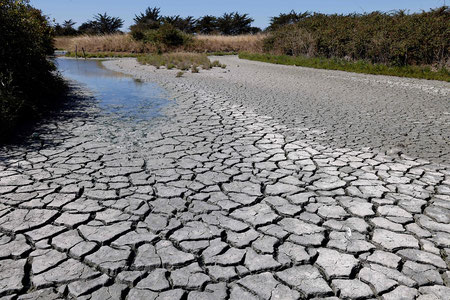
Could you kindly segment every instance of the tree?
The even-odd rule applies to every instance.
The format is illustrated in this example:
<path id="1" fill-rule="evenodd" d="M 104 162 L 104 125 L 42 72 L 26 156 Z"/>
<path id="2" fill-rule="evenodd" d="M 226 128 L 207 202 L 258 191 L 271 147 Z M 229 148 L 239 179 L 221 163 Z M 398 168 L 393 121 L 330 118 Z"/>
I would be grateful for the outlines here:
<path id="1" fill-rule="evenodd" d="M 195 28 L 195 19 L 191 16 L 189 16 L 185 18 L 183 18 L 178 15 L 174 16 L 168 16 L 161 18 L 163 24 L 169 24 L 173 26 L 177 29 L 183 31 L 187 33 L 193 33 Z"/>
<path id="2" fill-rule="evenodd" d="M 210 34 L 214 33 L 218 31 L 217 24 L 217 18 L 213 16 L 207 15 L 196 20 L 195 29 L 196 32 L 203 34 Z"/>
<path id="3" fill-rule="evenodd" d="M 69 20 L 65 20 L 62 25 L 58 24 L 57 23 L 54 27 L 55 35 L 58 36 L 70 36 L 78 34 L 78 32 L 74 27 L 74 25 L 77 23 L 70 19 Z"/>
<path id="4" fill-rule="evenodd" d="M 162 17 L 160 15 L 160 8 L 153 7 L 155 8 L 148 7 L 145 12 L 135 16 L 134 20 L 135 24 L 130 26 L 131 34 L 135 40 L 140 40 L 144 39 L 145 32 L 149 30 L 154 30 L 158 29 L 161 25 L 161 21 Z"/>
<path id="5" fill-rule="evenodd" d="M 155 8 L 157 7 L 152 8 L 148 7 L 145 11 L 144 13 L 140 13 L 139 15 L 135 15 L 134 22 L 135 20 L 135 25 L 132 25 L 130 29 L 133 30 L 133 27 L 138 27 L 143 30 L 156 29 L 160 27 L 161 23 L 160 8 Z"/>
<path id="6" fill-rule="evenodd" d="M 98 13 L 95 17 L 94 15 L 94 20 L 88 21 L 84 23 L 79 27 L 79 31 L 88 34 L 109 34 L 118 32 L 121 27 L 122 27 L 124 22 L 121 18 L 108 16 L 106 13 L 102 14 Z"/>
<path id="7" fill-rule="evenodd" d="M 298 22 L 305 18 L 309 17 L 311 14 L 308 12 L 301 13 L 297 13 L 293 10 L 286 14 L 282 13 L 279 16 L 271 18 L 269 27 L 267 29 L 271 31 L 275 30 L 285 25 L 297 23 Z"/>
<path id="8" fill-rule="evenodd" d="M 185 33 L 194 33 L 207 34 L 218 33 L 226 35 L 253 34 L 260 32 L 262 30 L 256 27 L 252 27 L 251 24 L 254 20 L 247 15 L 249 14 L 239 14 L 238 12 L 226 13 L 220 17 L 217 17 L 208 15 L 195 19 L 191 16 L 189 16 L 184 18 L 179 15 L 171 16 L 161 16 L 159 8 L 154 8 L 148 7 L 145 12 L 135 16 L 134 20 L 135 24 L 130 27 L 133 38 L 137 40 L 142 40 L 146 38 L 146 34 L 152 30 L 157 30 L 164 25 L 171 25 L 176 29 L 184 32 Z"/>
<path id="9" fill-rule="evenodd" d="M 43 112 L 47 111 L 63 92 L 63 82 L 55 72 L 56 68 L 47 55 L 52 54 L 54 50 L 53 44 L 54 36 L 48 18 L 43 15 L 41 11 L 30 6 L 27 0 L 0 0 L 0 7 L 0 128 L 0 140 L 10 134 L 17 124 L 35 119 Z"/>
<path id="10" fill-rule="evenodd" d="M 255 20 L 247 15 L 249 14 L 242 14 L 242 15 L 237 12 L 231 13 L 226 13 L 217 19 L 217 25 L 218 29 L 222 34 L 227 35 L 232 35 L 247 34 L 252 32 L 251 23 Z"/>
<path id="11" fill-rule="evenodd" d="M 102 14 L 97 14 L 94 18 L 94 22 L 96 22 L 98 29 L 99 32 L 103 34 L 109 34 L 118 32 L 119 30 L 123 25 L 124 21 L 118 17 L 114 17 L 108 16 L 105 12 L 102 16 Z"/>

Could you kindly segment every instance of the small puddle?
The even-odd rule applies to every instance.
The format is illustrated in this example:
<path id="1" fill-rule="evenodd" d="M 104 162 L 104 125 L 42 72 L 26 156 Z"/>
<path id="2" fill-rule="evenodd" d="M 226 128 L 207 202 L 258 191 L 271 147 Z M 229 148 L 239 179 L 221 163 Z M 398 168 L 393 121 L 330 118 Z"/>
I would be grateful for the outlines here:
<path id="1" fill-rule="evenodd" d="M 154 84 L 137 80 L 128 75 L 106 69 L 99 60 L 93 60 L 57 58 L 56 62 L 59 70 L 65 78 L 79 82 L 93 92 L 99 106 L 104 112 L 117 115 L 119 117 L 137 121 L 146 120 L 161 116 L 161 109 L 172 102 L 165 98 L 163 90 Z"/>

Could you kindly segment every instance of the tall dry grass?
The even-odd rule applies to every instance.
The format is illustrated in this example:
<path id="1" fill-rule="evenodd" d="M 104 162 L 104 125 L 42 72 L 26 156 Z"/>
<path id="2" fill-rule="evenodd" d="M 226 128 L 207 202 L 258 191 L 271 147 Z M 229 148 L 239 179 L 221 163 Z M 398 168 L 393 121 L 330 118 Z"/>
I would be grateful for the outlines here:
<path id="1" fill-rule="evenodd" d="M 95 53 L 96 52 L 117 52 L 140 53 L 151 53 L 157 51 L 154 46 L 133 40 L 129 34 L 114 34 L 110 35 L 87 35 L 72 37 L 56 37 L 55 42 L 55 48 L 74 52 L 76 47 L 80 52 L 82 48 L 87 52 Z M 210 35 L 202 35 L 194 36 L 193 42 L 187 45 L 178 47 L 175 51 L 208 52 L 238 52 L 242 51 L 253 52 L 262 52 L 263 42 L 265 35 L 244 35 L 232 36 Z"/>
<path id="2" fill-rule="evenodd" d="M 242 51 L 251 52 L 262 52 L 263 46 L 263 41 L 266 36 L 263 34 L 258 34 L 256 35 L 240 35 L 234 36 L 212 35 L 199 35 L 195 36 L 194 41 L 197 43 L 194 43 L 193 51 L 202 52 L 238 52 Z"/>
<path id="3" fill-rule="evenodd" d="M 55 37 L 55 46 L 57 49 L 61 49 L 74 52 L 77 48 L 79 52 L 83 49 L 87 52 L 117 52 L 140 53 L 152 52 L 156 49 L 150 45 L 145 45 L 144 43 L 133 40 L 131 36 L 127 34 L 112 34 L 108 35 L 86 35 L 71 37 Z"/>

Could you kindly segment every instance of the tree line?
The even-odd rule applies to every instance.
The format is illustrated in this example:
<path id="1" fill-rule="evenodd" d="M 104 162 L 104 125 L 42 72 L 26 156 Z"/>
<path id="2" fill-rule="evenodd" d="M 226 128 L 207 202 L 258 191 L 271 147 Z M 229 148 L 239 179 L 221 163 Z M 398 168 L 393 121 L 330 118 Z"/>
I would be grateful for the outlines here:
<path id="1" fill-rule="evenodd" d="M 414 65 L 433 65 L 437 67 L 448 66 L 450 51 L 450 10 L 448 5 L 434 9 L 410 14 L 403 10 L 387 12 L 356 13 L 346 14 L 296 13 L 295 11 L 272 18 L 269 28 L 270 33 L 265 40 L 264 50 L 271 53 L 298 56 L 337 58 L 354 61 L 361 60 L 397 66 Z"/>
<path id="2" fill-rule="evenodd" d="M 247 14 L 241 14 L 237 12 L 225 13 L 219 17 L 208 15 L 196 19 L 192 16 L 182 17 L 180 15 L 170 16 L 165 16 L 161 15 L 160 8 L 155 8 L 148 7 L 145 11 L 135 16 L 134 23 L 130 28 L 132 34 L 139 35 L 148 30 L 156 30 L 164 26 L 171 26 L 185 33 L 192 34 L 196 33 L 201 34 L 218 34 L 229 35 L 252 34 L 260 32 L 260 28 L 252 26 L 254 19 Z M 54 28 L 56 36 L 70 36 L 82 34 L 104 34 L 119 33 L 124 24 L 124 20 L 118 17 L 113 17 L 106 14 L 106 13 L 93 16 L 93 19 L 83 23 L 76 29 L 75 27 L 76 23 L 72 20 L 67 20 L 60 24 L 55 24 Z"/>

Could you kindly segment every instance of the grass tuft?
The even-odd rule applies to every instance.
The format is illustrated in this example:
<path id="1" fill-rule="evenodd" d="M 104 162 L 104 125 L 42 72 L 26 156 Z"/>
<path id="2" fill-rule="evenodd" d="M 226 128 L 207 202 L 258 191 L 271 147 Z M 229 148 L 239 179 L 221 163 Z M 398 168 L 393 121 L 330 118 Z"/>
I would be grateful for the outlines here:
<path id="1" fill-rule="evenodd" d="M 199 69 L 196 65 L 192 65 L 191 68 L 191 73 L 199 73 Z"/>
<path id="2" fill-rule="evenodd" d="M 213 67 L 220 67 L 224 66 L 217 61 L 211 62 L 206 54 L 179 52 L 174 53 L 156 54 L 142 55 L 137 57 L 138 61 L 142 64 L 152 65 L 158 68 L 165 65 L 169 69 L 173 69 L 175 68 L 181 70 L 186 71 L 190 69 L 192 73 L 199 73 L 199 67 L 205 70 L 209 70 Z"/>
<path id="3" fill-rule="evenodd" d="M 209 52 L 208 55 L 215 56 L 222 56 L 237 55 L 240 53 L 236 52 L 233 51 L 229 52 L 218 51 L 216 52 Z"/>
<path id="4" fill-rule="evenodd" d="M 382 64 L 375 64 L 365 61 L 348 61 L 340 59 L 330 58 L 314 58 L 302 56 L 275 55 L 269 54 L 248 53 L 244 52 L 239 54 L 239 58 L 263 62 L 285 65 L 290 65 L 321 69 L 338 70 L 357 73 L 361 73 L 379 75 L 388 75 L 393 76 L 414 78 L 445 81 L 450 82 L 450 70 L 443 68 L 437 71 L 432 71 L 430 67 L 414 66 L 389 66 Z"/>
<path id="5" fill-rule="evenodd" d="M 76 53 L 74 52 L 70 52 L 70 51 L 65 54 L 66 57 L 70 57 L 75 58 L 75 57 L 82 58 L 114 58 L 133 57 L 137 57 L 143 54 L 129 53 L 108 52 L 86 52 L 85 55 L 81 52 Z"/>

